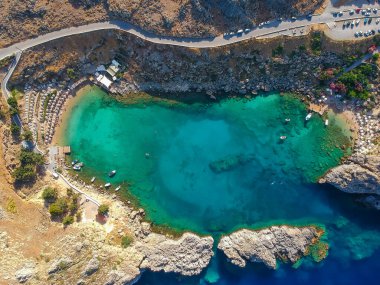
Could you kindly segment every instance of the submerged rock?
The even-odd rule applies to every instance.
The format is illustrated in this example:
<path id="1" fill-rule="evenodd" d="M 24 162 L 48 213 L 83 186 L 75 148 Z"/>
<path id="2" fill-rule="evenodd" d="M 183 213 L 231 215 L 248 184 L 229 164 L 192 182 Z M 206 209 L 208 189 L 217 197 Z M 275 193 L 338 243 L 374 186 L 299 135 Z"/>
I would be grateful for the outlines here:
<path id="1" fill-rule="evenodd" d="M 140 266 L 140 269 L 148 269 L 155 271 L 173 272 L 189 276 L 198 274 L 208 265 L 213 254 L 212 248 L 214 239 L 211 237 L 200 237 L 191 233 L 185 233 L 182 237 L 177 240 L 169 239 L 163 235 L 157 234 L 150 234 L 146 239 L 135 246 L 135 248 L 145 256 Z"/>
<path id="2" fill-rule="evenodd" d="M 341 165 L 330 170 L 324 177 L 319 180 L 320 183 L 327 183 L 332 185 L 342 191 L 349 193 L 372 194 L 380 195 L 380 156 L 366 156 L 362 157 L 351 158 L 348 164 Z"/>
<path id="3" fill-rule="evenodd" d="M 243 165 L 253 160 L 255 156 L 252 154 L 239 154 L 237 155 L 230 155 L 224 158 L 210 163 L 209 166 L 212 171 L 216 173 L 219 173 L 227 171 L 234 169 L 239 166 Z"/>
<path id="4" fill-rule="evenodd" d="M 312 226 L 306 227 L 274 226 L 269 228 L 261 230 L 251 230 L 243 229 L 226 236 L 222 237 L 218 245 L 218 249 L 222 251 L 232 263 L 240 267 L 245 267 L 246 261 L 257 262 L 262 262 L 270 268 L 276 269 L 277 265 L 277 260 L 288 261 L 295 263 L 301 258 L 309 253 L 309 247 L 318 241 L 323 232 L 316 227 Z"/>

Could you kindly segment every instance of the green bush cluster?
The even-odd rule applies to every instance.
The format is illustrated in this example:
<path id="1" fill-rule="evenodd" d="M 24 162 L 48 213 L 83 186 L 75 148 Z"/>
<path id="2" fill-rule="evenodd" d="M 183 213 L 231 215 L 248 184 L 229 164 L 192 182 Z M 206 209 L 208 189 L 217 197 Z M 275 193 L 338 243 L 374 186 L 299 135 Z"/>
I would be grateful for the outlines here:
<path id="1" fill-rule="evenodd" d="M 68 226 L 74 222 L 74 216 L 76 216 L 78 221 L 80 219 L 80 215 L 78 215 L 79 203 L 78 199 L 80 195 L 78 193 L 74 193 L 72 189 L 67 189 L 67 196 L 63 197 L 58 197 L 58 193 L 57 190 L 49 187 L 42 192 L 42 197 L 46 202 L 51 203 L 49 206 L 49 212 L 54 219 L 58 219 L 62 218 L 62 222 L 64 226 Z"/>
<path id="2" fill-rule="evenodd" d="M 55 189 L 50 187 L 43 189 L 42 197 L 45 201 L 50 202 L 55 202 L 58 197 L 58 191 Z"/>
<path id="3" fill-rule="evenodd" d="M 312 35 L 311 44 L 311 48 L 314 54 L 320 54 L 322 50 L 322 42 L 321 33 L 319 32 L 314 32 Z"/>
<path id="4" fill-rule="evenodd" d="M 369 83 L 368 78 L 372 76 L 374 72 L 372 65 L 363 64 L 358 67 L 344 74 L 339 78 L 338 82 L 344 85 L 346 89 L 346 94 L 351 98 L 355 98 L 364 100 L 368 99 L 370 95 L 369 90 Z"/>
<path id="5" fill-rule="evenodd" d="M 40 154 L 24 149 L 22 149 L 19 156 L 20 166 L 16 168 L 13 174 L 16 183 L 22 183 L 20 184 L 34 182 L 37 177 L 37 167 L 43 165 L 44 161 L 44 157 Z"/>
<path id="6" fill-rule="evenodd" d="M 101 204 L 98 209 L 98 214 L 103 216 L 106 215 L 109 211 L 109 206 L 105 204 Z"/>

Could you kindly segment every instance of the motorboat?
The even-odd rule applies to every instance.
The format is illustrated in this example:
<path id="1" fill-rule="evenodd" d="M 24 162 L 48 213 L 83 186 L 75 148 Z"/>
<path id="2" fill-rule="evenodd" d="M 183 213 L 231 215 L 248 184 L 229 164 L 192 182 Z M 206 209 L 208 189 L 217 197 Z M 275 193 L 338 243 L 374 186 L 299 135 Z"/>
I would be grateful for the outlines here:
<path id="1" fill-rule="evenodd" d="M 80 171 L 81 170 L 81 166 L 80 166 L 76 164 L 76 165 L 73 166 L 73 169 L 77 171 Z"/>
<path id="2" fill-rule="evenodd" d="M 91 183 L 95 183 L 94 182 L 96 178 L 94 177 L 92 177 L 91 182 Z"/>
<path id="3" fill-rule="evenodd" d="M 329 124 L 329 122 L 327 118 L 325 121 L 325 126 L 328 126 Z"/>
<path id="4" fill-rule="evenodd" d="M 287 139 L 287 136 L 280 136 L 280 139 L 283 140 Z"/>
<path id="5" fill-rule="evenodd" d="M 290 118 L 286 118 L 285 121 L 286 122 L 290 122 L 292 120 Z"/>
<path id="6" fill-rule="evenodd" d="M 311 118 L 312 114 L 313 113 L 308 113 L 306 117 L 305 118 L 306 122 L 307 121 Z"/>
<path id="7" fill-rule="evenodd" d="M 115 190 L 116 192 L 120 190 L 121 188 L 121 186 L 118 186 Z"/>
<path id="8" fill-rule="evenodd" d="M 107 183 L 103 186 L 106 188 L 109 188 L 111 185 L 111 183 Z"/>
<path id="9" fill-rule="evenodd" d="M 116 170 L 111 170 L 113 171 L 109 172 L 108 176 L 111 177 L 115 176 L 116 172 Z"/>
<path id="10" fill-rule="evenodd" d="M 74 160 L 73 160 L 71 164 L 74 165 L 78 163 L 78 160 L 76 159 Z"/>

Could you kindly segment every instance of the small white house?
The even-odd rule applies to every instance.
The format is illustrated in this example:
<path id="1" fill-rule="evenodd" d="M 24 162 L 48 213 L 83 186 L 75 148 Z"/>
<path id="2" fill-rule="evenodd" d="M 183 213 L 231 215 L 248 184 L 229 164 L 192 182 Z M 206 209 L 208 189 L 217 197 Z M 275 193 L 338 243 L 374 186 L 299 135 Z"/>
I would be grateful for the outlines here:
<path id="1" fill-rule="evenodd" d="M 107 88 L 109 88 L 111 86 L 112 82 L 112 81 L 107 78 L 106 76 L 100 75 L 96 78 L 98 82 L 99 82 Z"/>

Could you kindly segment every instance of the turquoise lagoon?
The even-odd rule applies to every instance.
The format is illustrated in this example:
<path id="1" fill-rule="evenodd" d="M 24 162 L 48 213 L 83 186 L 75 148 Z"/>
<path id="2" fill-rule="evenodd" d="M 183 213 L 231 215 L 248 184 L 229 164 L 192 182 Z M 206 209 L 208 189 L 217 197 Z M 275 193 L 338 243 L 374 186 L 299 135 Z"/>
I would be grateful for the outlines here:
<path id="1" fill-rule="evenodd" d="M 320 268 L 325 268 L 324 263 L 333 262 L 335 266 L 351 267 L 352 262 L 366 262 L 375 256 L 380 245 L 380 228 L 377 222 L 378 214 L 357 205 L 351 196 L 339 192 L 333 188 L 316 184 L 317 179 L 330 168 L 336 166 L 345 154 L 341 146 L 348 146 L 347 130 L 341 130 L 342 124 L 331 114 L 329 127 L 325 127 L 322 119 L 315 114 L 309 122 L 305 122 L 306 109 L 303 103 L 289 95 L 270 94 L 252 99 L 227 99 L 211 104 L 169 104 L 165 101 L 128 104 L 122 104 L 95 87 L 82 96 L 70 114 L 64 133 L 64 143 L 71 145 L 72 157 L 84 161 L 83 175 L 95 176 L 104 181 L 112 183 L 111 194 L 116 186 L 122 185 L 122 191 L 131 193 L 146 211 L 148 218 L 157 225 L 164 225 L 177 229 L 213 235 L 217 240 L 220 235 L 243 227 L 256 228 L 276 224 L 318 224 L 326 228 L 326 238 L 331 246 L 329 257 L 321 264 L 311 264 L 305 261 L 297 271 L 285 265 L 276 272 L 267 271 L 259 265 L 253 265 L 244 270 L 238 270 L 225 263 L 221 254 L 217 254 L 209 268 L 201 277 L 180 280 L 176 276 L 147 273 L 138 284 L 198 284 L 212 280 L 221 284 L 249 284 L 254 281 L 265 284 L 274 284 L 278 281 L 297 284 L 292 272 L 297 275 L 303 272 L 305 280 Z M 115 177 L 109 178 L 107 174 L 112 168 L 118 171 Z M 286 136 L 287 140 L 280 140 L 280 136 Z"/>

